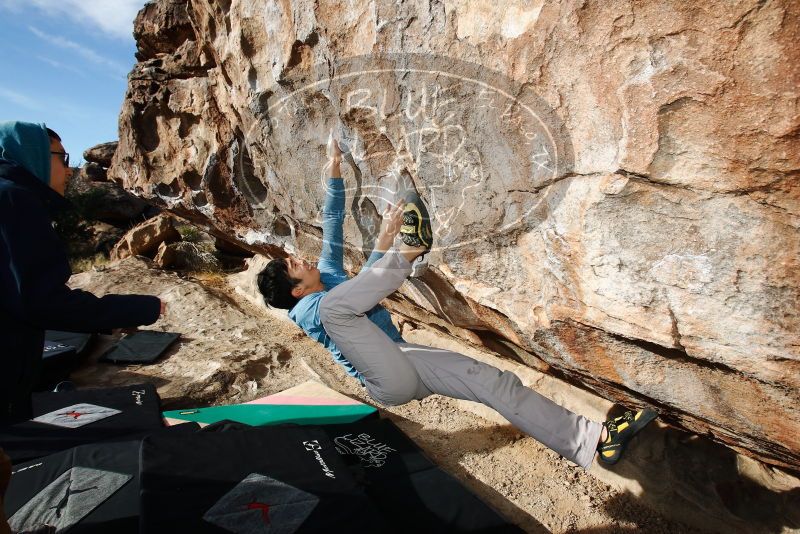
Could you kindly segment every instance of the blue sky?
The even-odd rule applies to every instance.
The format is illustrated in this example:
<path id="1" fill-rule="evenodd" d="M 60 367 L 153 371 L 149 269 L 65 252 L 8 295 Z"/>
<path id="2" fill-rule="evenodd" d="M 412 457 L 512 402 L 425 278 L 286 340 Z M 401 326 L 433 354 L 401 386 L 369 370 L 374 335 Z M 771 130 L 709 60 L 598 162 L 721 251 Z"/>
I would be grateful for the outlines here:
<path id="1" fill-rule="evenodd" d="M 133 19 L 146 0 L 0 0 L 0 97 L 0 120 L 21 120 L 45 123 L 60 134 L 73 163 L 82 160 L 82 152 L 91 145 L 118 139 L 117 120 L 126 89 L 126 76 L 135 63 L 135 43 L 132 36 Z"/>

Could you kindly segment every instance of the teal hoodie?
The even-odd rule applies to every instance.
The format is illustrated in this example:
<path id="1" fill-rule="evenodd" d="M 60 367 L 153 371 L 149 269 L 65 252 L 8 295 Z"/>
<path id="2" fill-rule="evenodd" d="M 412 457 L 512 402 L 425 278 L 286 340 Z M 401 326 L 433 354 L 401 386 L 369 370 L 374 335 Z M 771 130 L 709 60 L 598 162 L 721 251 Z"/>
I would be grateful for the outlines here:
<path id="1" fill-rule="evenodd" d="M 50 181 L 50 139 L 45 125 L 18 121 L 0 122 L 0 158 L 11 161 L 23 167 L 41 181 L 48 185 Z"/>

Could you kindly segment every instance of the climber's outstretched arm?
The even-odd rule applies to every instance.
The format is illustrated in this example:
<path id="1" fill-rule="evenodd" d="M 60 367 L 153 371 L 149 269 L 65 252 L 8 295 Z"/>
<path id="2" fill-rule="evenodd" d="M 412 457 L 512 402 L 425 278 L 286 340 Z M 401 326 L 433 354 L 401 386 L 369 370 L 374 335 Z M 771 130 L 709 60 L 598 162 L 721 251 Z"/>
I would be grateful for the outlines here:
<path id="1" fill-rule="evenodd" d="M 328 159 L 322 170 L 326 176 L 325 187 L 326 194 L 322 213 L 323 245 L 318 265 L 319 271 L 344 274 L 343 261 L 343 225 L 345 214 L 345 189 L 341 174 L 341 165 L 342 153 L 336 140 L 331 135 L 327 148 Z"/>

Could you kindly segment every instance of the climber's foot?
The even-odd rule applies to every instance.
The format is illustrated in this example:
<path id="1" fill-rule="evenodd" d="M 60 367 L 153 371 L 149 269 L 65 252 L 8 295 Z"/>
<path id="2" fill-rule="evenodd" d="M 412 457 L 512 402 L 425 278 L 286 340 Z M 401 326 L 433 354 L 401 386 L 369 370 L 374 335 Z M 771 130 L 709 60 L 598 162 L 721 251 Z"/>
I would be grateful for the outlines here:
<path id="1" fill-rule="evenodd" d="M 407 197 L 405 206 L 403 212 L 403 223 L 400 230 L 400 235 L 403 242 L 409 247 L 420 248 L 424 249 L 423 255 L 429 251 L 432 245 L 432 233 L 430 217 L 422 199 L 415 192 L 411 192 Z"/>
<path id="2" fill-rule="evenodd" d="M 400 249 L 401 253 L 412 263 L 411 277 L 420 277 L 427 271 L 428 263 L 426 257 L 432 246 L 432 233 L 430 217 L 422 199 L 417 194 L 415 190 L 408 194 L 403 212 L 403 223 L 400 230 L 400 236 L 403 243 Z"/>
<path id="3" fill-rule="evenodd" d="M 627 411 L 621 416 L 604 422 L 603 426 L 606 432 L 606 438 L 598 444 L 597 449 L 599 454 L 598 458 L 601 462 L 612 465 L 618 462 L 631 438 L 657 417 L 657 413 L 648 409 L 644 409 L 637 411 Z"/>

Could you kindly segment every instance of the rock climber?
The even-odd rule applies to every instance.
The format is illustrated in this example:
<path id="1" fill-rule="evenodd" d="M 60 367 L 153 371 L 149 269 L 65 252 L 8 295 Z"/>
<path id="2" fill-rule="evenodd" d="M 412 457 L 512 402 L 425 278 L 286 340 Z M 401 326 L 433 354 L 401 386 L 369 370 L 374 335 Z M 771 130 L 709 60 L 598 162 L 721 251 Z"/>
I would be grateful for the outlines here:
<path id="1" fill-rule="evenodd" d="M 431 222 L 425 205 L 416 193 L 410 193 L 403 203 L 387 208 L 373 251 L 358 275 L 350 279 L 343 268 L 343 223 L 345 215 L 345 190 L 341 172 L 342 150 L 332 134 L 328 143 L 327 190 L 323 211 L 323 245 L 321 255 L 316 265 L 294 256 L 271 260 L 258 277 L 259 288 L 269 306 L 289 310 L 289 316 L 308 336 L 324 345 L 351 376 L 359 380 L 373 399 L 382 405 L 399 405 L 434 394 L 480 402 L 496 410 L 518 428 L 584 469 L 589 468 L 597 451 L 599 461 L 612 465 L 619 460 L 631 438 L 658 415 L 649 409 L 631 410 L 616 418 L 600 423 L 571 412 L 522 384 L 517 376 L 455 352 L 405 342 L 391 320 L 389 313 L 378 303 L 396 290 L 412 272 L 412 264 L 429 251 L 432 244 Z M 402 238 L 399 247 L 392 248 L 397 234 Z"/>

